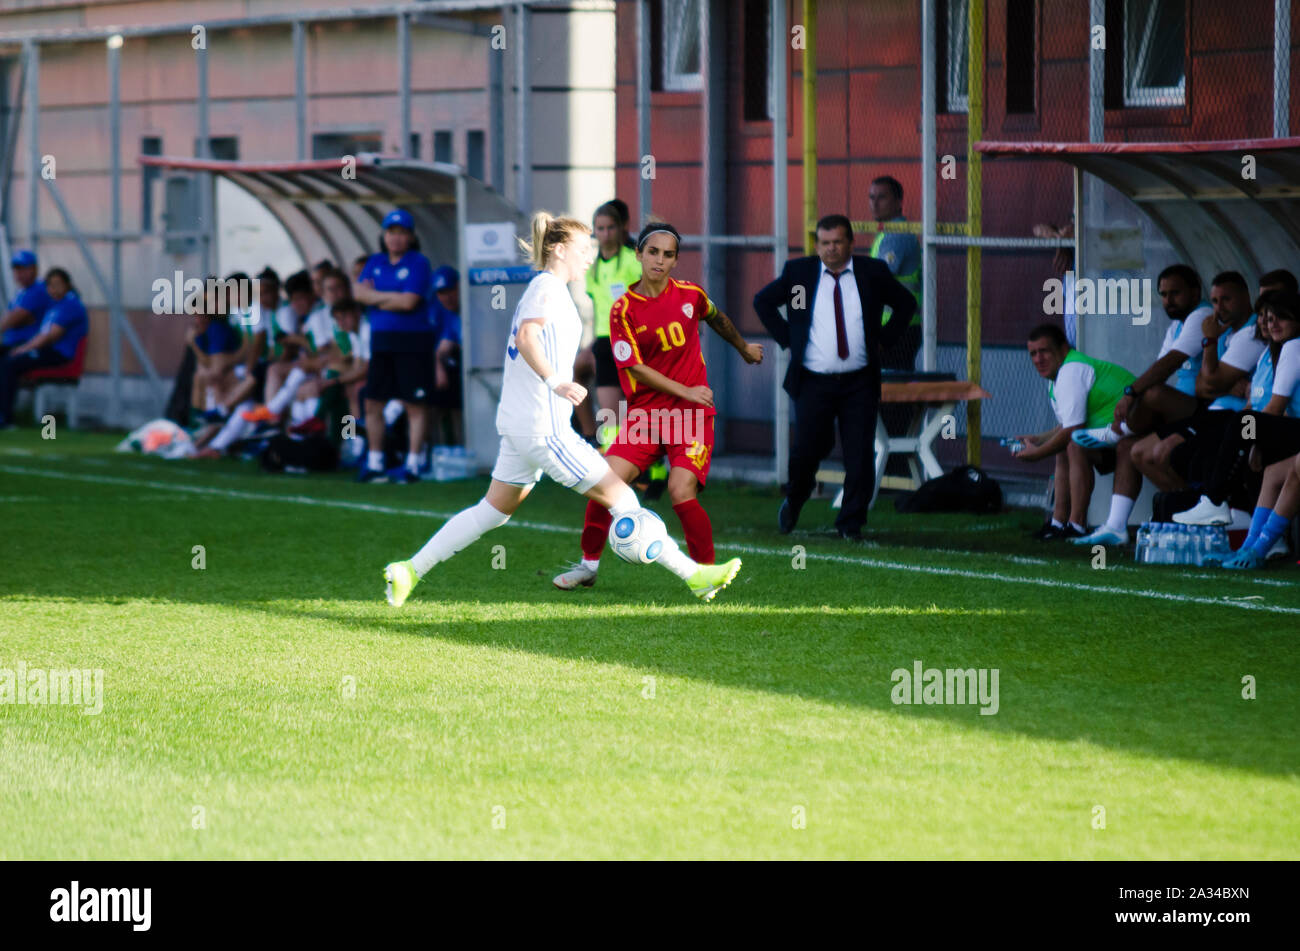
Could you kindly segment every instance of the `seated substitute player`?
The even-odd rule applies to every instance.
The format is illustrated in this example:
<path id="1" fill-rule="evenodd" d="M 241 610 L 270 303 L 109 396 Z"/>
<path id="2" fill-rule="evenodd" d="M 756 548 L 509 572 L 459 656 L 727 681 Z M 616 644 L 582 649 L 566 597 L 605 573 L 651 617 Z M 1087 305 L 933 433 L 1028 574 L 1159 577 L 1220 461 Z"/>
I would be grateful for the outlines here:
<path id="1" fill-rule="evenodd" d="M 1048 381 L 1048 396 L 1059 425 L 1042 434 L 1017 436 L 1026 446 L 1014 456 L 1027 463 L 1056 455 L 1054 513 L 1035 536 L 1041 540 L 1080 538 L 1087 534 L 1086 523 L 1088 506 L 1095 479 L 1093 469 L 1105 474 L 1115 470 L 1115 448 L 1085 449 L 1070 438 L 1079 428 L 1103 426 L 1110 421 L 1126 386 L 1134 380 L 1133 374 L 1118 365 L 1089 357 L 1070 347 L 1063 329 L 1053 324 L 1041 324 L 1029 332 L 1028 351 L 1037 373 Z"/>
<path id="2" fill-rule="evenodd" d="M 1230 521 L 1227 498 L 1242 468 L 1248 464 L 1253 468 L 1272 466 L 1300 452 L 1300 383 L 1300 295 L 1274 291 L 1262 305 L 1272 313 L 1270 329 L 1273 340 L 1269 353 L 1275 357 L 1271 396 L 1260 412 L 1250 408 L 1240 414 L 1237 424 L 1226 429 L 1214 470 L 1197 505 L 1172 517 L 1176 523 L 1198 525 L 1227 525 Z M 1260 527 L 1252 519 L 1252 530 Z"/>
<path id="3" fill-rule="evenodd" d="M 627 421 L 605 453 L 611 469 L 628 484 L 666 455 L 671 466 L 666 488 L 683 529 L 690 557 L 700 564 L 713 564 L 715 557 L 711 521 L 696 497 L 708 474 L 714 442 L 715 406 L 700 345 L 701 320 L 736 349 L 748 364 L 762 363 L 763 346 L 747 343 L 724 313 L 717 309 L 700 286 L 670 277 L 678 262 L 680 235 L 670 223 L 649 223 L 643 228 L 636 245 L 642 275 L 612 306 L 610 316 L 611 349 L 627 404 Z M 592 500 L 588 504 L 581 538 L 582 560 L 552 582 L 563 591 L 593 585 L 612 519 L 610 512 Z"/>
<path id="4" fill-rule="evenodd" d="M 1124 545 L 1128 543 L 1128 520 L 1141 487 L 1141 476 L 1146 474 L 1161 491 L 1182 490 L 1196 441 L 1208 437 L 1217 446 L 1223 426 L 1230 425 L 1245 405 L 1250 375 L 1265 344 L 1255 336 L 1256 322 L 1246 281 L 1238 272 L 1224 272 L 1213 278 L 1210 297 L 1213 310 L 1193 329 L 1202 334 L 1192 400 L 1182 404 L 1183 392 L 1171 393 L 1169 406 L 1192 406 L 1192 412 L 1141 437 L 1120 437 L 1111 426 L 1102 432 L 1116 440 L 1117 459 L 1114 486 L 1107 521 L 1086 537 L 1070 540 L 1077 545 Z M 1086 431 L 1077 431 L 1072 438 L 1087 449 L 1105 446 Z M 1185 323 L 1180 339 L 1188 329 Z"/>
<path id="5" fill-rule="evenodd" d="M 72 361 L 80 344 L 88 332 L 88 319 L 86 310 L 65 269 L 55 267 L 48 271 L 44 282 L 49 300 L 36 333 L 11 349 L 0 360 L 0 427 L 12 427 L 12 414 L 19 381 L 24 373 L 44 367 L 55 367 Z"/>
<path id="6" fill-rule="evenodd" d="M 584 388 L 570 380 L 582 333 L 582 322 L 567 285 L 582 278 L 595 256 L 589 227 L 577 219 L 537 212 L 531 220 L 531 243 L 520 242 L 539 273 L 532 279 L 516 309 L 507 345 L 496 425 L 502 440 L 488 492 L 480 502 L 454 516 L 408 561 L 391 563 L 384 568 L 387 600 L 396 607 L 404 604 L 415 586 L 435 565 L 448 559 L 494 528 L 505 525 L 543 474 L 610 509 L 616 517 L 642 511 L 633 490 L 613 473 L 605 459 L 571 427 L 573 408 L 587 396 Z M 685 581 L 694 595 L 707 602 L 736 576 L 742 564 L 738 558 L 721 565 L 700 565 L 685 555 L 671 538 L 666 538 L 657 561 Z"/>

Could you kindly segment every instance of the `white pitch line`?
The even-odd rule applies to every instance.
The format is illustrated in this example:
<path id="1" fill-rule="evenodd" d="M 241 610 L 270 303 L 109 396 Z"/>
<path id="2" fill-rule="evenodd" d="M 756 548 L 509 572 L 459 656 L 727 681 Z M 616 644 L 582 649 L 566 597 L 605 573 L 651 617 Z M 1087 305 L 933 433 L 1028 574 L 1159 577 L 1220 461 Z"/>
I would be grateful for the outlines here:
<path id="1" fill-rule="evenodd" d="M 906 563 L 836 554 L 809 552 L 806 558 L 877 569 L 1044 587 L 1107 595 L 1125 595 L 1148 599 L 1300 616 L 1300 608 L 1261 604 L 1236 600 L 1183 595 L 1146 589 L 1133 589 L 1010 575 L 997 572 Z M 67 473 L 0 465 L 0 472 L 84 482 L 148 488 L 254 501 L 301 504 L 382 514 L 449 519 L 454 513 L 388 506 L 337 499 L 326 499 L 300 495 L 284 495 L 91 474 Z M 577 525 L 563 526 L 512 519 L 507 525 L 539 531 L 578 535 Z M 726 548 L 744 553 L 785 558 L 792 557 L 789 549 L 727 544 Z"/>

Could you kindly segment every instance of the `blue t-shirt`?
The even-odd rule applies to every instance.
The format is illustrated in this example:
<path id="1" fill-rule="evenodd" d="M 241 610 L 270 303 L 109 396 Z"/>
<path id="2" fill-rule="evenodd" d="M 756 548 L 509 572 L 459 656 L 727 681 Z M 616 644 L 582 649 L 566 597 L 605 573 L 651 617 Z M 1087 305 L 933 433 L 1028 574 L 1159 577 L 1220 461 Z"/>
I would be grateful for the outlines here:
<path id="1" fill-rule="evenodd" d="M 196 336 L 195 344 L 202 353 L 209 355 L 221 353 L 232 353 L 238 351 L 242 342 L 241 334 L 225 320 L 213 319 L 205 330 Z"/>
<path id="2" fill-rule="evenodd" d="M 387 253 L 377 253 L 371 256 L 362 270 L 359 281 L 369 281 L 375 290 L 384 292 L 415 293 L 425 302 L 431 292 L 432 268 L 428 258 L 416 250 L 408 250 L 396 264 L 392 263 Z M 433 331 L 426 303 L 410 311 L 391 311 L 372 306 L 365 311 L 372 335 L 372 349 L 377 351 L 389 349 L 385 335 L 394 333 L 432 335 Z"/>
<path id="3" fill-rule="evenodd" d="M 51 302 L 40 328 L 42 333 L 55 325 L 65 328 L 62 336 L 52 344 L 52 348 L 66 359 L 72 360 L 75 356 L 78 346 L 88 333 L 88 318 L 86 310 L 75 291 L 69 290 L 61 300 Z"/>
<path id="4" fill-rule="evenodd" d="M 436 297 L 430 302 L 429 313 L 429 322 L 434 331 L 436 341 L 439 345 L 443 340 L 449 340 L 458 346 L 461 344 L 461 318 L 459 313 L 448 310 Z"/>
<path id="5" fill-rule="evenodd" d="M 4 331 L 0 344 L 7 347 L 19 346 L 36 335 L 40 330 L 47 310 L 53 302 L 47 292 L 43 281 L 36 281 L 30 286 L 20 291 L 14 298 L 10 305 L 10 310 L 20 308 L 26 310 L 33 315 L 34 319 L 31 323 Z"/>
<path id="6" fill-rule="evenodd" d="M 1181 392 L 1194 397 L 1197 377 L 1203 361 L 1203 355 L 1199 346 L 1193 355 L 1187 356 L 1183 363 L 1176 369 L 1170 382 L 1173 387 Z M 1185 327 L 1189 320 L 1198 331 L 1205 316 L 1212 312 L 1212 306 L 1203 299 L 1183 321 Z M 1222 356 L 1228 342 L 1222 334 L 1218 339 L 1218 356 Z"/>
<path id="7" fill-rule="evenodd" d="M 1270 348 L 1266 347 L 1258 361 L 1252 377 L 1251 383 L 1249 403 L 1250 408 L 1257 412 L 1262 411 L 1271 399 L 1273 386 L 1274 367 Z"/>

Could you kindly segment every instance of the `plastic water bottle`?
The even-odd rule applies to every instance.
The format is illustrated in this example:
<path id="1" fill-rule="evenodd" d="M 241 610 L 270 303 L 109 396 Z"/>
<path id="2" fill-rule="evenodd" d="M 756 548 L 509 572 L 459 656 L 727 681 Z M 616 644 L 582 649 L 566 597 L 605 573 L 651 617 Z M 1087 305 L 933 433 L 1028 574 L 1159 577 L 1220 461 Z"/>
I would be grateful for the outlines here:
<path id="1" fill-rule="evenodd" d="M 1156 552 L 1157 556 L 1155 560 L 1156 564 L 1169 564 L 1173 562 L 1172 538 L 1168 525 L 1161 523 L 1156 526 Z"/>
<path id="2" fill-rule="evenodd" d="M 1143 522 L 1137 532 L 1135 546 L 1135 562 L 1144 564 L 1150 561 L 1151 522 Z"/>
<path id="3" fill-rule="evenodd" d="M 1188 526 L 1179 525 L 1175 530 L 1175 547 L 1176 557 L 1175 564 L 1186 565 L 1192 563 L 1192 545 L 1193 541 Z"/>

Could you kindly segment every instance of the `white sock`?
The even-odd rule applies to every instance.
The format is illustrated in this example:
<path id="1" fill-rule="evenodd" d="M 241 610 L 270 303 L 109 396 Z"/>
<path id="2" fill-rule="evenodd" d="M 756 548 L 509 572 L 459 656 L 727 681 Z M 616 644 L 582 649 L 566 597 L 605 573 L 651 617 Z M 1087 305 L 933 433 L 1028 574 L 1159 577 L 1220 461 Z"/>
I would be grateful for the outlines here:
<path id="1" fill-rule="evenodd" d="M 208 448 L 212 448 L 223 452 L 240 439 L 252 428 L 252 424 L 242 418 L 241 413 L 254 407 L 253 401 L 246 401 L 238 406 L 236 412 L 232 413 L 220 431 L 208 444 Z"/>
<path id="2" fill-rule="evenodd" d="M 1126 421 L 1120 423 L 1120 430 L 1124 435 L 1129 436 L 1135 435 L 1130 428 Z"/>
<path id="3" fill-rule="evenodd" d="M 1069 524 L 1071 527 L 1082 533 L 1086 533 L 1086 527 L 1078 524 L 1071 521 Z"/>
<path id="4" fill-rule="evenodd" d="M 1055 528 L 1061 528 L 1065 525 L 1062 521 L 1053 517 L 1051 520 L 1051 525 Z"/>
<path id="5" fill-rule="evenodd" d="M 679 577 L 682 581 L 688 581 L 700 566 L 679 548 L 675 540 L 668 538 L 656 563 L 662 565 Z"/>
<path id="6" fill-rule="evenodd" d="M 408 452 L 406 459 L 406 467 L 410 472 L 419 473 L 421 466 L 421 452 Z"/>
<path id="7" fill-rule="evenodd" d="M 367 457 L 367 468 L 371 470 L 382 470 L 384 463 L 384 455 L 382 450 L 369 450 Z"/>
<path id="8" fill-rule="evenodd" d="M 400 416 L 404 408 L 400 400 L 393 399 L 389 401 L 385 406 L 383 412 L 384 420 L 387 425 L 392 425 Z"/>
<path id="9" fill-rule="evenodd" d="M 294 401 L 290 408 L 290 416 L 291 424 L 295 425 L 315 416 L 319 403 L 319 397 L 312 397 L 307 399 Z"/>
<path id="10" fill-rule="evenodd" d="M 581 566 L 593 572 L 593 573 L 597 571 L 600 563 L 599 559 L 591 560 L 593 559 L 581 558 Z"/>
<path id="11" fill-rule="evenodd" d="M 268 410 L 277 415 L 283 413 L 293 400 L 299 387 L 307 378 L 307 374 L 298 367 L 293 367 L 281 387 L 267 403 Z"/>
<path id="12" fill-rule="evenodd" d="M 641 507 L 633 489 L 629 486 L 624 485 L 617 499 L 607 508 L 614 519 L 636 510 Z"/>
<path id="13" fill-rule="evenodd" d="M 1110 511 L 1104 527 L 1117 533 L 1126 533 L 1128 520 L 1136 500 L 1117 494 L 1112 494 Z"/>
<path id="14" fill-rule="evenodd" d="M 475 505 L 462 511 L 451 518 L 411 559 L 417 574 L 422 577 L 437 564 L 448 559 L 471 544 L 486 533 L 505 524 L 511 516 L 499 512 L 484 499 Z"/>
<path id="15" fill-rule="evenodd" d="M 205 411 L 211 411 L 217 409 L 217 402 L 215 390 L 208 388 L 205 393 Z"/>

